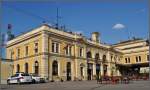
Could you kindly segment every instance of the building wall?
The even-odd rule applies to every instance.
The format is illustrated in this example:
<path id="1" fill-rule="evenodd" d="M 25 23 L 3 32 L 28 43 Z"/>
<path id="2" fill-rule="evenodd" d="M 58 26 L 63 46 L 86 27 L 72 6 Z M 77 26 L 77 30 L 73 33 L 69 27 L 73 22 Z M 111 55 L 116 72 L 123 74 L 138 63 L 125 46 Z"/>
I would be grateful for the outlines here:
<path id="1" fill-rule="evenodd" d="M 110 76 L 112 75 L 112 71 L 113 71 L 113 75 L 117 76 L 120 75 L 119 71 L 115 70 L 116 67 L 114 63 L 119 61 L 122 55 L 119 51 L 115 51 L 115 49 L 110 49 L 110 45 L 104 45 L 94 41 L 94 42 L 83 37 L 83 36 L 54 29 L 49 27 L 45 25 L 42 26 L 32 31 L 25 34 L 19 36 L 12 40 L 7 43 L 7 49 L 6 47 L 7 55 L 7 59 L 13 59 L 14 63 L 14 66 L 13 73 L 17 72 L 17 64 L 21 65 L 20 66 L 20 70 L 21 72 L 25 72 L 25 63 L 28 63 L 29 69 L 28 73 L 35 73 L 35 61 L 38 61 L 39 65 L 39 74 L 43 77 L 49 78 L 49 80 L 57 79 L 61 79 L 66 80 L 67 78 L 66 74 L 67 72 L 67 62 L 71 62 L 71 79 L 74 80 L 78 79 L 87 80 L 88 74 L 88 70 L 87 72 L 88 67 L 88 63 L 92 64 L 93 69 L 91 78 L 93 79 L 96 74 L 96 64 L 101 64 L 100 65 L 100 76 L 104 76 L 104 65 L 107 65 L 107 75 Z M 52 65 L 54 61 L 58 61 L 58 75 L 52 75 Z M 52 52 L 52 43 L 55 42 L 59 43 L 59 53 L 56 53 Z M 67 46 L 71 46 L 71 55 L 66 55 L 66 54 L 65 50 Z M 35 45 L 36 41 L 38 44 L 38 53 L 35 54 L 34 49 L 35 51 Z M 26 53 L 25 48 L 27 45 L 29 49 L 29 52 L 27 56 L 24 54 Z M 96 63 L 95 54 L 99 54 L 99 59 L 97 63 Z M 91 52 L 91 57 L 87 59 L 87 52 Z M 20 50 L 20 57 L 17 57 L 18 47 Z M 82 47 L 83 56 L 79 56 L 80 54 L 80 49 Z M 103 62 L 103 58 L 104 54 L 106 57 L 106 62 Z M 81 76 L 81 67 L 83 67 L 83 76 Z M 13 54 L 12 58 L 11 57 L 11 53 L 13 50 Z M 111 56 L 113 56 L 113 58 L 111 61 Z"/>
<path id="2" fill-rule="evenodd" d="M 10 77 L 13 73 L 13 64 L 10 60 L 6 59 L 2 59 L 0 60 L 0 64 L 1 68 L 0 66 L 1 71 L 0 69 L 1 73 L 0 71 L 1 76 L 0 74 L 1 78 L 0 76 L 1 80 L 0 78 L 2 85 L 4 82 L 5 84 L 9 76 Z"/>
<path id="3" fill-rule="evenodd" d="M 144 63 L 148 63 L 148 57 L 147 57 L 149 54 L 149 46 L 148 46 L 146 41 L 144 40 L 135 40 L 121 44 L 116 45 L 115 48 L 116 48 L 120 49 L 123 53 L 123 59 L 121 61 L 122 64 L 131 64 Z M 141 62 L 136 62 L 136 57 L 138 57 L 138 60 L 140 55 L 141 59 Z M 126 58 L 130 58 L 130 62 L 126 63 L 125 57 Z"/>

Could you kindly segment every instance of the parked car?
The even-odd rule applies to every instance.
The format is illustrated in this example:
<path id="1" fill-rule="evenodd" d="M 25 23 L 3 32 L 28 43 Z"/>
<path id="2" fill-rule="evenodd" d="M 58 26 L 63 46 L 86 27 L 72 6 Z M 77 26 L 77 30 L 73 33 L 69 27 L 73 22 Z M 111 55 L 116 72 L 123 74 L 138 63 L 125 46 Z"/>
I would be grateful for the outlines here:
<path id="1" fill-rule="evenodd" d="M 44 83 L 45 81 L 46 80 L 38 75 L 30 73 L 32 74 L 30 74 L 32 78 L 32 83 Z"/>
<path id="2" fill-rule="evenodd" d="M 17 73 L 7 79 L 7 84 L 11 84 L 16 83 L 20 84 L 23 83 L 31 83 L 32 82 L 32 78 L 29 74 L 21 72 L 22 73 Z"/>

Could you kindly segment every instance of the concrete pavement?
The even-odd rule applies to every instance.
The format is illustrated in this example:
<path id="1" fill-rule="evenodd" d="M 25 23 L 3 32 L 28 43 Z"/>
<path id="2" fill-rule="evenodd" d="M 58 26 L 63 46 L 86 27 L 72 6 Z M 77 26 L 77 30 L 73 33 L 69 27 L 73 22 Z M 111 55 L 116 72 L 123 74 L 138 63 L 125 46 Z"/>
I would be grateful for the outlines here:
<path id="1" fill-rule="evenodd" d="M 134 81 L 133 83 L 127 84 L 114 84 L 116 85 L 109 84 L 105 85 L 107 84 L 97 84 L 96 81 L 71 81 L 67 82 L 52 82 L 48 83 L 36 84 L 32 84 L 16 85 L 1 85 L 1 90 L 150 90 L 150 81 Z"/>

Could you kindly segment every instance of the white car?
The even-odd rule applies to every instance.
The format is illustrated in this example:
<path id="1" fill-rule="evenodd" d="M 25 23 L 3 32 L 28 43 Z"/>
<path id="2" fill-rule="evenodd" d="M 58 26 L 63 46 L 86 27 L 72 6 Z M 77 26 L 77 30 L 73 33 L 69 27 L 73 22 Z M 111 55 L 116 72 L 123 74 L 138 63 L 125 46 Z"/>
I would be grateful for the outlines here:
<path id="1" fill-rule="evenodd" d="M 25 83 L 31 83 L 32 82 L 32 78 L 29 74 L 25 73 L 16 73 L 16 74 L 12 76 L 7 79 L 7 84 L 11 84 L 18 83 L 18 84 Z"/>
<path id="2" fill-rule="evenodd" d="M 45 81 L 45 79 L 35 74 L 30 74 L 32 78 L 32 83 L 44 83 Z"/>

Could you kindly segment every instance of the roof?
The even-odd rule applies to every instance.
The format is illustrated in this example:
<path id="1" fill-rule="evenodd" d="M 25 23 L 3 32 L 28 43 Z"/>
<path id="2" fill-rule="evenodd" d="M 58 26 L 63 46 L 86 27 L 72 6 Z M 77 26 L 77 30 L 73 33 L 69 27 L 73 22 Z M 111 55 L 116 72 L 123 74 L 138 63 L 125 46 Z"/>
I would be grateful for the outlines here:
<path id="1" fill-rule="evenodd" d="M 0 60 L 3 61 L 8 62 L 12 62 L 12 59 L 7 59 L 1 58 Z"/>
<path id="2" fill-rule="evenodd" d="M 135 43 L 140 42 L 145 42 L 147 40 L 140 38 L 133 38 L 133 39 L 122 41 L 118 43 L 111 45 L 114 46 L 123 45 Z"/>

